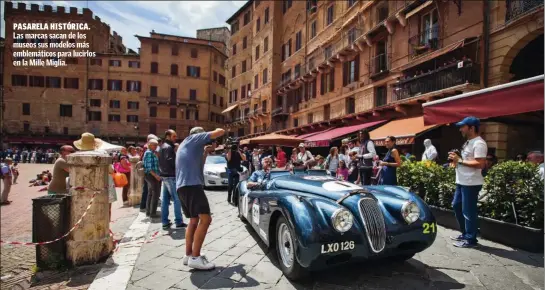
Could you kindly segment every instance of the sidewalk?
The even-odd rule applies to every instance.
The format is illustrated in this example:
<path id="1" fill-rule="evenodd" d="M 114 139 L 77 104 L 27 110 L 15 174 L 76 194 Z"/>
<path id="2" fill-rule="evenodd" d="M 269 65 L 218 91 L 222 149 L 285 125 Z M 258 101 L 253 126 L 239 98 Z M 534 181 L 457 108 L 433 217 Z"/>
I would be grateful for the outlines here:
<path id="1" fill-rule="evenodd" d="M 132 264 L 132 271 L 126 289 L 132 290 L 195 289 L 230 289 L 235 288 L 258 289 L 361 289 L 365 284 L 365 289 L 486 289 L 494 290 L 533 289 L 543 289 L 543 254 L 534 254 L 510 248 L 481 239 L 482 248 L 478 249 L 459 249 L 452 246 L 449 237 L 455 232 L 440 227 L 438 237 L 433 246 L 409 261 L 401 264 L 376 263 L 370 264 L 354 264 L 317 273 L 312 277 L 311 281 L 301 284 L 291 282 L 284 277 L 276 264 L 276 256 L 269 254 L 257 237 L 237 218 L 237 210 L 226 202 L 226 191 L 207 191 L 213 214 L 213 221 L 206 238 L 203 250 L 207 257 L 216 264 L 217 268 L 212 271 L 194 271 L 182 265 L 181 260 L 185 253 L 184 230 L 162 231 L 160 220 L 146 221 L 148 228 L 145 235 L 148 239 L 158 232 L 157 236 L 152 242 L 143 244 L 137 257 Z M 170 215 L 173 216 L 171 205 Z"/>
<path id="2" fill-rule="evenodd" d="M 1 289 L 57 289 L 87 289 L 102 266 L 101 264 L 80 267 L 61 272 L 49 271 L 34 273 L 36 261 L 35 246 L 19 246 L 2 244 L 1 249 L 0 271 L 2 279 L 1 284 Z M 19 170 L 21 174 L 17 184 L 13 185 L 9 199 L 14 202 L 7 206 L 1 206 L 1 239 L 9 241 L 20 241 L 27 242 L 32 240 L 32 199 L 40 196 L 47 195 L 47 192 L 39 192 L 40 187 L 29 187 L 28 181 L 44 170 L 52 170 L 53 164 L 19 164 Z M 110 226 L 115 239 L 121 239 L 139 212 L 137 208 L 122 207 L 121 194 L 121 189 L 117 189 L 118 201 L 112 205 L 112 222 Z"/>

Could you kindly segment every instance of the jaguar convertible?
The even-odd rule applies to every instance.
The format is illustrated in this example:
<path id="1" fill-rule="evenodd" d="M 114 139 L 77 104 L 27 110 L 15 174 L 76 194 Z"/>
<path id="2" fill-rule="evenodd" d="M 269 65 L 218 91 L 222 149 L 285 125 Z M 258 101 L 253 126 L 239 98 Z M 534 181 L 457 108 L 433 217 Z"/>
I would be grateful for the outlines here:
<path id="1" fill-rule="evenodd" d="M 324 171 L 309 171 L 296 172 L 282 171 L 271 171 L 269 179 L 256 188 L 248 189 L 246 181 L 239 182 L 236 193 L 240 219 L 249 224 L 267 246 L 276 251 L 281 269 L 288 278 L 295 280 L 303 278 L 311 272 L 355 261 L 384 259 L 394 261 L 404 261 L 431 246 L 436 238 L 437 226 L 435 219 L 425 202 L 416 195 L 401 187 L 393 186 L 359 186 L 333 178 Z"/>

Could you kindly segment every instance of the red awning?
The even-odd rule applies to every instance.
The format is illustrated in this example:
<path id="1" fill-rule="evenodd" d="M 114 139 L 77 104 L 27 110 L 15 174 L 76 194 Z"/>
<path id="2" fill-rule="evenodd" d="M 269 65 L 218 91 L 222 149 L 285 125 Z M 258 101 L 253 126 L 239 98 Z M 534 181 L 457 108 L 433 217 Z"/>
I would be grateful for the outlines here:
<path id="1" fill-rule="evenodd" d="M 325 132 L 318 134 L 305 138 L 306 142 L 304 143 L 309 147 L 328 147 L 331 140 L 337 139 L 338 138 L 355 132 L 360 130 L 378 125 L 387 121 L 382 120 L 380 121 L 370 122 L 368 123 L 355 125 L 344 127 L 337 128 L 325 131 Z"/>
<path id="2" fill-rule="evenodd" d="M 303 134 L 296 137 L 301 139 L 305 139 L 307 138 L 318 134 L 322 134 L 322 133 L 335 129 L 333 128 L 328 128 L 328 129 L 316 132 Z"/>
<path id="3" fill-rule="evenodd" d="M 439 124 L 444 124 L 457 122 L 468 116 L 473 116 L 483 119 L 493 117 L 504 116 L 544 110 L 544 75 L 534 77 L 488 88 L 459 95 L 423 104 L 424 116 L 424 121 L 426 125 Z"/>

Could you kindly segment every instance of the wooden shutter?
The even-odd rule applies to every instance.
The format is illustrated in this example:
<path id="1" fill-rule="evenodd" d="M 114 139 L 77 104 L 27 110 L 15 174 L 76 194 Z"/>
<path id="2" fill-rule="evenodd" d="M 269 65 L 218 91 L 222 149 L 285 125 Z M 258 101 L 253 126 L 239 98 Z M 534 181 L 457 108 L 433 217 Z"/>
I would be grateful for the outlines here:
<path id="1" fill-rule="evenodd" d="M 335 70 L 333 67 L 330 71 L 330 80 L 331 80 L 329 84 L 329 92 L 330 92 L 334 91 L 335 85 Z"/>
<path id="2" fill-rule="evenodd" d="M 355 61 L 356 62 L 355 65 L 355 81 L 359 81 L 360 67 L 360 60 L 359 53 L 355 58 L 354 62 Z"/>
<path id="3" fill-rule="evenodd" d="M 321 78 L 320 95 L 324 95 L 325 89 L 325 74 L 321 74 Z"/>
<path id="4" fill-rule="evenodd" d="M 349 70 L 350 62 L 347 62 L 343 63 L 343 87 L 348 85 L 349 75 L 350 71 Z"/>

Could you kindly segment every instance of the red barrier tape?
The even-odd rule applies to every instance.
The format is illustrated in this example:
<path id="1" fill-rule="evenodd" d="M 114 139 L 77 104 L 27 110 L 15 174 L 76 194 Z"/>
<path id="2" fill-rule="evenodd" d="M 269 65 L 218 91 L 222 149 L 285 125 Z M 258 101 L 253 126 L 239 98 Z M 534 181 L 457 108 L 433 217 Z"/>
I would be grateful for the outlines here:
<path id="1" fill-rule="evenodd" d="M 58 241 L 66 237 L 79 226 L 83 219 L 86 215 L 91 207 L 96 196 L 98 192 L 99 191 L 95 191 L 85 211 L 80 218 L 76 223 L 67 233 L 60 237 L 54 240 L 43 242 L 35 242 L 37 243 L 28 242 L 6 241 L 0 240 L 0 244 L 21 245 L 26 246 L 30 246 L 41 245 L 50 244 Z M 76 187 L 73 189 L 80 191 L 84 190 L 86 188 L 82 187 Z M 113 237 L 111 230 L 109 235 Z"/>

